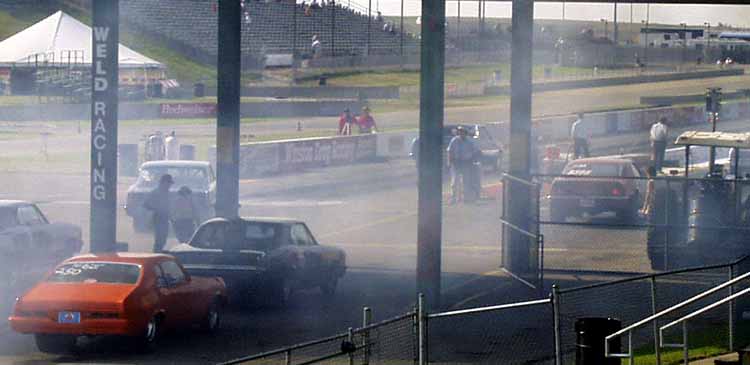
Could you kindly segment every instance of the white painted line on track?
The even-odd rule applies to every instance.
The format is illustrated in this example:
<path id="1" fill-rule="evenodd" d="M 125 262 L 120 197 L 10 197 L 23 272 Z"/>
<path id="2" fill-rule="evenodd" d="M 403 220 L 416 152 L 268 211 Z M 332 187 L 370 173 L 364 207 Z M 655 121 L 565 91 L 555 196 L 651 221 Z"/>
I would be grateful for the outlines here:
<path id="1" fill-rule="evenodd" d="M 250 200 L 249 200 L 244 200 L 239 202 L 241 206 L 258 206 L 281 207 L 317 207 L 332 206 L 343 205 L 345 202 L 338 200 L 321 201 L 311 200 L 301 200 L 279 201 Z"/>
<path id="2" fill-rule="evenodd" d="M 334 243 L 333 246 L 344 248 L 375 248 L 398 249 L 398 248 L 405 249 L 416 249 L 416 243 L 399 244 L 377 243 L 364 243 L 360 244 L 346 243 Z M 475 245 L 444 245 L 443 250 L 455 250 L 478 251 L 494 251 L 499 250 L 499 247 L 495 246 Z M 570 249 L 565 248 L 545 247 L 544 252 L 566 252 Z"/>

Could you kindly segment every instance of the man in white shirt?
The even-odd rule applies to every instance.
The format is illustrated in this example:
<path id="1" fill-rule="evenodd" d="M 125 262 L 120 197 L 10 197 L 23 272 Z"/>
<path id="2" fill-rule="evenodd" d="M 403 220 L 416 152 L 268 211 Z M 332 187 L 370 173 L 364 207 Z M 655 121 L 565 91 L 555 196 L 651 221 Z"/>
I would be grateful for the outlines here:
<path id="1" fill-rule="evenodd" d="M 657 172 L 661 170 L 663 164 L 664 158 L 668 135 L 668 129 L 665 123 L 667 121 L 666 117 L 661 117 L 658 122 L 653 124 L 650 131 L 650 140 L 652 148 L 652 161 Z"/>
<path id="2" fill-rule="evenodd" d="M 166 160 L 179 160 L 179 151 L 180 145 L 174 130 L 165 138 L 165 154 Z"/>
<path id="3" fill-rule="evenodd" d="M 589 157 L 589 148 L 588 135 L 583 124 L 583 113 L 579 113 L 576 121 L 572 124 L 571 131 L 571 138 L 573 139 L 574 151 L 574 159 Z"/>

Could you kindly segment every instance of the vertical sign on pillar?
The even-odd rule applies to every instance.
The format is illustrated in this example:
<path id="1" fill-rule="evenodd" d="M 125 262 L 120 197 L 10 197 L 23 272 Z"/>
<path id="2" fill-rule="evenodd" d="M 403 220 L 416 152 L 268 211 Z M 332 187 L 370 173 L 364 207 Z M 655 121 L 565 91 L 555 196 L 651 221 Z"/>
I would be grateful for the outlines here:
<path id="1" fill-rule="evenodd" d="M 91 2 L 93 7 L 92 54 L 91 145 L 90 218 L 90 245 L 92 253 L 114 251 L 116 243 L 117 197 L 117 154 L 118 88 L 119 0 L 98 0 Z"/>

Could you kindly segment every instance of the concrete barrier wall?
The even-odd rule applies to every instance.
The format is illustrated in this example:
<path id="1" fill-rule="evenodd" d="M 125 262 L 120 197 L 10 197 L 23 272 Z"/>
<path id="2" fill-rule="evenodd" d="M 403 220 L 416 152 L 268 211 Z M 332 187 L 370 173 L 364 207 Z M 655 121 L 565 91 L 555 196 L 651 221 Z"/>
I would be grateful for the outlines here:
<path id="1" fill-rule="evenodd" d="M 340 115 L 345 108 L 360 110 L 367 103 L 353 100 L 344 100 L 340 101 L 275 101 L 264 103 L 242 103 L 240 113 L 242 117 L 332 117 Z M 135 120 L 169 118 L 208 118 L 216 116 L 216 108 L 209 107 L 214 103 L 178 103 L 162 104 L 120 103 L 118 110 L 120 120 Z M 33 104 L 35 105 L 12 106 L 0 107 L 0 121 L 51 121 L 84 120 L 90 119 L 90 104 Z M 171 110 L 167 113 L 164 112 L 166 105 Z"/>
<path id="2" fill-rule="evenodd" d="M 273 97 L 296 98 L 310 98 L 323 99 L 327 98 L 350 99 L 364 98 L 365 99 L 399 99 L 399 87 L 348 87 L 332 86 L 310 87 L 273 87 L 259 86 L 257 87 L 243 87 L 240 94 L 244 97 Z M 208 96 L 216 96 L 216 89 L 213 88 L 208 91 Z"/>
<path id="3" fill-rule="evenodd" d="M 654 75 L 631 76 L 581 80 L 575 80 L 535 83 L 532 88 L 536 92 L 561 90 L 578 88 L 601 87 L 643 83 L 672 81 L 719 77 L 743 75 L 744 69 L 739 68 L 735 69 L 706 71 L 683 73 L 670 73 Z M 504 85 L 502 86 L 487 86 L 484 91 L 485 95 L 510 95 L 510 85 Z"/>

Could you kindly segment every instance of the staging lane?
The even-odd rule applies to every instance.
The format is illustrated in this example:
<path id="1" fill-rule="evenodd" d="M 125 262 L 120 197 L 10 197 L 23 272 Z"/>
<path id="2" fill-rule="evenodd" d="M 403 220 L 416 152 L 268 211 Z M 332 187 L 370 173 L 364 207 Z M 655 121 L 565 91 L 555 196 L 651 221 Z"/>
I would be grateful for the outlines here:
<path id="1" fill-rule="evenodd" d="M 234 307 L 227 318 L 228 327 L 217 336 L 211 337 L 191 333 L 168 338 L 158 355 L 134 355 L 118 350 L 116 344 L 87 347 L 79 358 L 60 358 L 38 353 L 31 337 L 10 333 L 0 325 L 0 363 L 43 364 L 61 361 L 79 362 L 152 364 L 170 362 L 204 364 L 266 350 L 335 333 L 359 324 L 362 306 L 372 306 L 377 320 L 407 311 L 413 303 L 416 254 L 416 186 L 413 162 L 404 160 L 386 164 L 372 164 L 332 169 L 326 173 L 315 171 L 292 177 L 287 176 L 241 183 L 242 215 L 292 216 L 305 220 L 322 243 L 342 246 L 347 252 L 349 265 L 353 267 L 343 280 L 336 301 L 325 301 L 316 290 L 299 294 L 297 298 L 304 304 L 285 310 L 246 311 Z M 475 205 L 445 205 L 443 265 L 445 288 L 458 287 L 483 273 L 496 270 L 500 260 L 500 245 L 498 241 L 499 203 L 488 199 Z M 616 266 L 617 261 L 607 257 L 606 252 L 622 248 L 619 257 L 631 257 L 631 261 L 644 262 L 645 256 L 631 241 L 638 236 L 630 231 L 617 232 L 598 230 L 568 232 L 569 228 L 549 226 L 544 231 L 547 241 L 545 256 L 549 261 L 560 260 L 571 263 L 587 264 L 586 254 L 602 253 L 601 266 Z M 22 175 L 4 182 L 23 186 L 18 197 L 43 201 L 42 208 L 52 220 L 70 221 L 87 224 L 88 212 L 85 190 L 80 187 L 88 185 L 86 176 L 32 176 Z M 150 235 L 132 233 L 129 220 L 121 209 L 119 216 L 119 238 L 129 242 L 133 251 L 150 249 Z M 119 196 L 123 199 L 127 181 L 122 180 Z M 351 182 L 367 172 L 368 181 Z M 79 192 L 69 196 L 66 191 Z"/>

